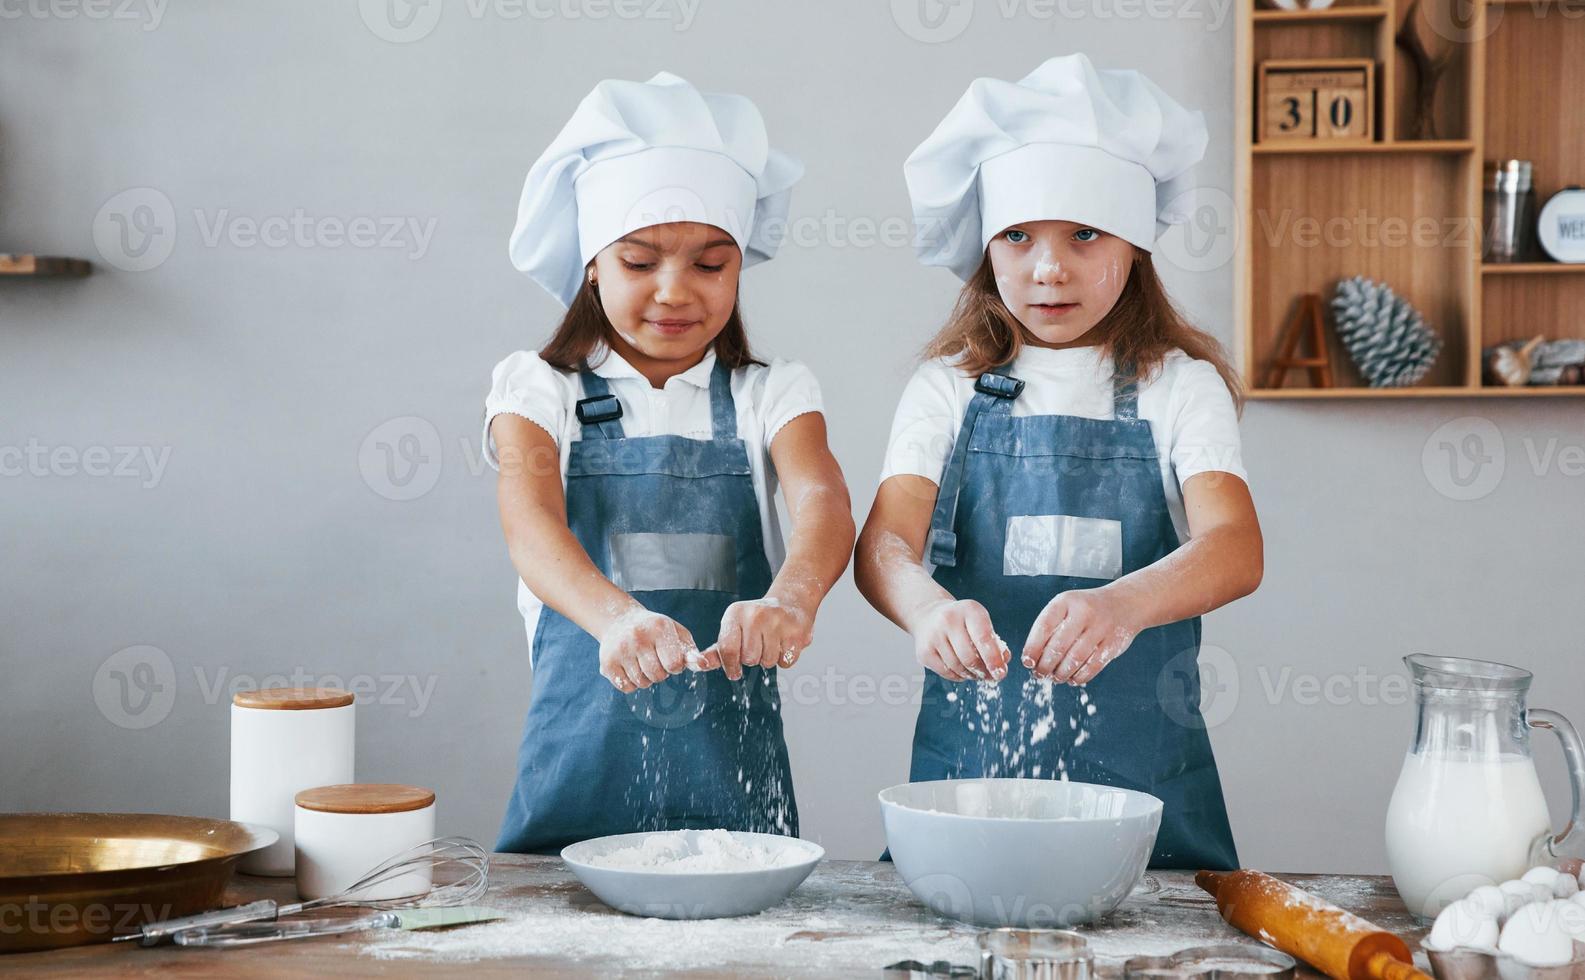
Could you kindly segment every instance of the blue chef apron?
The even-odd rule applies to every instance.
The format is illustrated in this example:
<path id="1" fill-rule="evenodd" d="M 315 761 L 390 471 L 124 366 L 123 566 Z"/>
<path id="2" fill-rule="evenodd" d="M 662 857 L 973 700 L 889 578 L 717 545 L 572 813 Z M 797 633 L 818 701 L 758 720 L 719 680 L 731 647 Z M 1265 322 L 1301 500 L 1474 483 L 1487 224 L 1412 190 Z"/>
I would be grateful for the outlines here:
<path id="1" fill-rule="evenodd" d="M 1085 687 L 1036 681 L 1020 659 L 1031 625 L 1052 597 L 1065 590 L 1091 588 L 1150 565 L 1179 546 L 1164 494 L 1158 456 L 1149 421 L 1137 418 L 1137 383 L 1114 380 L 1114 420 L 1057 415 L 1013 417 L 1010 409 L 1025 385 L 1002 367 L 979 378 L 941 481 L 927 547 L 936 580 L 953 595 L 982 603 L 1013 655 L 1004 681 L 954 683 L 928 671 L 913 744 L 910 781 L 989 776 L 1051 778 L 1111 785 L 1149 793 L 1165 801 L 1163 819 L 1150 867 L 1232 869 L 1239 867 L 1215 763 L 1199 705 L 1200 687 L 1197 661 L 1202 626 L 1198 617 L 1148 629 Z"/>
<path id="2" fill-rule="evenodd" d="M 533 691 L 519 754 L 519 773 L 496 846 L 498 851 L 554 853 L 567 844 L 599 836 L 637 831 L 717 828 L 797 836 L 798 822 L 774 668 L 745 667 L 741 682 L 731 682 L 721 670 L 680 673 L 646 689 L 623 695 L 599 673 L 598 640 L 546 605 L 540 614 L 533 642 Z M 712 439 L 699 440 L 673 435 L 626 438 L 620 421 L 621 407 L 604 380 L 585 368 L 580 374 L 585 396 L 576 406 L 583 437 L 572 443 L 566 476 L 568 526 L 601 572 L 649 609 L 685 625 L 701 650 L 716 641 L 723 613 L 732 602 L 763 597 L 772 579 L 762 540 L 760 516 L 744 442 L 739 439 L 729 370 L 718 361 L 711 376 Z"/>

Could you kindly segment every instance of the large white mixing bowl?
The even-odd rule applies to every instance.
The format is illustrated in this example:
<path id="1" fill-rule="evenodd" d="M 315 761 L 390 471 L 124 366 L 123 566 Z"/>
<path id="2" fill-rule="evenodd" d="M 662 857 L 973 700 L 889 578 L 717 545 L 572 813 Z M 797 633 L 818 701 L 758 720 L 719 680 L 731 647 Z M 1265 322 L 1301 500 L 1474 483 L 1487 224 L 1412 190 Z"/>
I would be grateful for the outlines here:
<path id="1" fill-rule="evenodd" d="M 910 783 L 890 787 L 879 794 L 888 845 L 895 866 L 915 896 L 940 914 L 986 927 L 1065 927 L 1093 921 L 1113 910 L 1142 879 L 1160 827 L 1163 802 L 1150 794 L 1100 785 L 1040 779 L 994 778 Z"/>

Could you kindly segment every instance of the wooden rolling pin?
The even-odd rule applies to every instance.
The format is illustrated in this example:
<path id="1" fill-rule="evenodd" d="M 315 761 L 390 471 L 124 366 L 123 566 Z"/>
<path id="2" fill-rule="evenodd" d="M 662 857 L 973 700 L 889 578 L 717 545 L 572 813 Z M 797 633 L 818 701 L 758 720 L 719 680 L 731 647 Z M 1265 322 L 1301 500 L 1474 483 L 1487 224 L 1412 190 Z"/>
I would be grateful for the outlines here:
<path id="1" fill-rule="evenodd" d="M 1223 873 L 1202 870 L 1196 874 L 1196 883 L 1214 897 L 1223 919 L 1238 929 L 1300 959 L 1336 980 L 1432 980 L 1414 967 L 1410 949 L 1400 937 L 1304 891 L 1261 872 L 1249 870 Z"/>

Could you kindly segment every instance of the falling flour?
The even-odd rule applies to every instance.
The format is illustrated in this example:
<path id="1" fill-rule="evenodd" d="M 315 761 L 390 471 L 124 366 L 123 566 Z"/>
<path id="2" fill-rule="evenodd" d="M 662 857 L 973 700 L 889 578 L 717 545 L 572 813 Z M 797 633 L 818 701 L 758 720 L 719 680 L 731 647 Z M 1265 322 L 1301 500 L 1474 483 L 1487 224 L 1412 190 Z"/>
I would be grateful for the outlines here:
<path id="1" fill-rule="evenodd" d="M 1086 744 L 1090 736 L 1086 723 L 1098 713 L 1085 686 L 1076 686 L 1077 694 L 1056 695 L 1059 689 L 1070 693 L 1074 688 L 1051 679 L 1026 674 L 1021 682 L 984 680 L 962 683 L 945 695 L 949 703 L 963 702 L 962 716 L 966 732 L 977 737 L 964 760 L 966 764 L 977 754 L 977 774 L 992 777 L 1026 777 L 1068 780 L 1069 752 Z M 1065 720 L 1068 734 L 1065 740 L 1054 737 Z M 1004 682 L 1017 684 L 1004 696 Z M 1007 646 L 998 635 L 995 642 L 1006 652 Z M 1054 753 L 1054 765 L 1042 765 L 1042 756 L 1049 764 Z"/>
<path id="2" fill-rule="evenodd" d="M 680 810 L 692 813 L 699 808 L 697 759 L 692 750 L 701 738 L 739 756 L 735 777 L 735 792 L 711 801 L 716 819 L 745 831 L 793 836 L 796 830 L 794 797 L 776 752 L 759 751 L 754 747 L 765 738 L 764 725 L 754 726 L 751 716 L 764 717 L 767 704 L 779 711 L 778 673 L 773 669 L 745 668 L 741 681 L 729 682 L 727 692 L 715 702 L 723 675 L 716 672 L 678 674 L 651 688 L 626 695 L 622 701 L 649 730 L 640 736 L 639 763 L 624 791 L 624 804 L 638 816 L 633 831 L 660 831 L 666 828 L 666 814 Z"/>
<path id="3" fill-rule="evenodd" d="M 811 851 L 795 844 L 775 844 L 740 840 L 721 828 L 702 831 L 676 831 L 651 834 L 640 843 L 590 857 L 587 864 L 607 869 L 687 874 L 753 871 L 792 866 L 808 861 Z"/>

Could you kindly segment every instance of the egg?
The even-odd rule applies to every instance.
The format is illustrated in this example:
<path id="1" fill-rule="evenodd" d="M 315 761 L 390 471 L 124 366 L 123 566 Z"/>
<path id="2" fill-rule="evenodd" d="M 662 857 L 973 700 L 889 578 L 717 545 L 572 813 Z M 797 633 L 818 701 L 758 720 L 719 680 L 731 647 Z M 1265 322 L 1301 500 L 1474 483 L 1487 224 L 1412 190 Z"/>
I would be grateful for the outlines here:
<path id="1" fill-rule="evenodd" d="M 1509 880 L 1497 886 L 1505 899 L 1505 912 L 1501 918 L 1506 922 L 1521 908 L 1539 900 L 1538 889 L 1534 883 L 1517 880 Z M 1550 898 L 1550 888 L 1545 892 Z"/>
<path id="2" fill-rule="evenodd" d="M 1449 904 L 1436 918 L 1425 943 L 1429 948 L 1439 951 L 1448 951 L 1458 947 L 1469 947 L 1489 950 L 1496 948 L 1499 937 L 1498 922 L 1478 904 L 1466 898 Z M 1579 909 L 1585 913 L 1585 906 Z"/>
<path id="3" fill-rule="evenodd" d="M 1507 904 L 1503 893 L 1495 885 L 1487 885 L 1474 888 L 1463 900 L 1475 905 L 1492 918 L 1499 920 L 1505 920 L 1507 911 Z"/>
<path id="4" fill-rule="evenodd" d="M 1527 904 L 1515 912 L 1501 931 L 1497 949 L 1530 966 L 1553 966 L 1568 963 L 1573 957 L 1574 946 L 1573 939 L 1551 901 L 1545 904 L 1537 903 Z"/>
<path id="5" fill-rule="evenodd" d="M 1566 900 L 1555 900 L 1552 904 L 1555 914 L 1571 937 L 1575 942 L 1585 942 L 1585 904 L 1576 901 Z"/>
<path id="6" fill-rule="evenodd" d="M 1579 882 L 1574 876 L 1548 866 L 1538 866 L 1527 871 L 1520 880 L 1531 883 L 1546 890 L 1551 898 L 1567 898 L 1579 891 Z"/>

